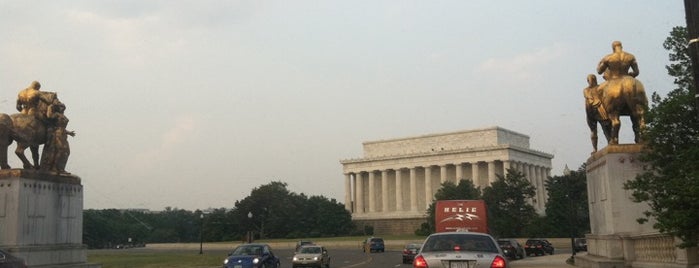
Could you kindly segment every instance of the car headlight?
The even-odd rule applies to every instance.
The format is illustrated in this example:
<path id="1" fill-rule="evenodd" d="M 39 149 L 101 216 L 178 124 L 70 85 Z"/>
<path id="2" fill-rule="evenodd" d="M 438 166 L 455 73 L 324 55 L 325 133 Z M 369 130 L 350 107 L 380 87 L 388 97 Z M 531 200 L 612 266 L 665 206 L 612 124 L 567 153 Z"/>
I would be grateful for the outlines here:
<path id="1" fill-rule="evenodd" d="M 224 265 L 228 263 L 228 261 L 230 260 L 226 259 L 223 261 Z"/>
<path id="2" fill-rule="evenodd" d="M 259 263 L 260 259 L 258 258 L 254 258 L 253 260 L 253 264 L 255 264 Z"/>
<path id="3" fill-rule="evenodd" d="M 294 261 L 298 261 L 298 257 L 294 256 L 292 260 Z"/>
<path id="4" fill-rule="evenodd" d="M 314 261 L 316 261 L 320 258 L 316 256 L 316 257 L 313 258 Z"/>

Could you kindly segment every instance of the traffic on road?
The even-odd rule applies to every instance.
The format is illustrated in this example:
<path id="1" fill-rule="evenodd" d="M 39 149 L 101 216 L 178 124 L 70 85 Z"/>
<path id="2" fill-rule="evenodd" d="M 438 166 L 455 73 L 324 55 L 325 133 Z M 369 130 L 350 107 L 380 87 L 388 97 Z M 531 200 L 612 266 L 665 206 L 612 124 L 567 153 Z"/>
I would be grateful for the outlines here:
<path id="1" fill-rule="evenodd" d="M 360 248 L 340 248 L 326 247 L 329 260 L 328 266 L 324 263 L 319 267 L 346 268 L 380 268 L 401 267 L 406 268 L 413 267 L 413 264 L 409 262 L 404 262 L 402 249 L 387 249 L 383 252 L 365 252 Z M 534 256 L 529 256 L 522 259 L 510 259 L 507 267 L 516 268 L 550 267 L 554 268 L 559 267 L 573 267 L 566 264 L 566 260 L 570 257 L 571 253 L 570 249 L 562 249 L 552 255 Z M 297 262 L 295 266 L 293 259 L 295 255 L 294 249 L 275 249 L 274 252 L 279 259 L 281 268 L 304 267 L 314 267 L 312 266 L 302 266 Z M 490 267 L 489 265 L 483 267 Z"/>

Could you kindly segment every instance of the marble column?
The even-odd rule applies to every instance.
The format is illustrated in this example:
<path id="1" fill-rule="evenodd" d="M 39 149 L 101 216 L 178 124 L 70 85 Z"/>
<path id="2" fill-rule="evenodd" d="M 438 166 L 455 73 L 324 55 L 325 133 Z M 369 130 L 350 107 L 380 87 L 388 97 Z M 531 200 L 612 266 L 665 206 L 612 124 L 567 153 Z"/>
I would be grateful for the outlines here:
<path id="1" fill-rule="evenodd" d="M 441 165 L 440 168 L 440 184 L 442 184 L 447 181 L 447 166 L 445 165 Z"/>
<path id="2" fill-rule="evenodd" d="M 351 204 L 352 206 L 351 199 L 352 201 L 351 195 L 352 191 L 351 190 L 351 174 L 347 173 L 343 175 L 345 175 L 345 209 L 351 212 L 352 212 L 352 209 Z"/>
<path id="3" fill-rule="evenodd" d="M 539 205 L 540 200 L 538 199 L 540 190 L 541 192 L 541 187 L 542 186 L 538 185 L 538 180 L 535 176 L 535 169 L 534 165 L 528 163 L 526 167 L 527 171 L 528 177 L 532 185 L 536 186 L 536 193 L 534 198 L 536 202 L 534 205 L 536 209 Z"/>
<path id="4" fill-rule="evenodd" d="M 471 163 L 472 167 L 472 181 L 475 187 L 483 186 L 481 184 L 480 186 L 479 169 L 479 163 L 477 162 L 473 162 Z"/>
<path id="5" fill-rule="evenodd" d="M 375 171 L 370 171 L 369 174 L 368 182 L 369 186 L 369 201 L 368 199 L 369 205 L 369 212 L 376 212 L 376 201 L 375 176 Z"/>
<path id="6" fill-rule="evenodd" d="M 389 210 L 388 206 L 389 206 L 388 184 L 388 170 L 382 170 L 381 173 L 381 186 L 382 190 L 381 191 L 382 207 L 381 211 L 384 212 L 388 212 Z"/>
<path id="7" fill-rule="evenodd" d="M 431 166 L 424 167 L 425 176 L 424 174 L 425 182 L 425 197 L 426 207 L 427 207 L 431 204 L 433 196 L 431 172 L 432 168 Z"/>
<path id="8" fill-rule="evenodd" d="M 355 197 L 356 207 L 356 213 L 364 213 L 365 211 L 364 198 L 364 183 L 361 172 L 357 173 L 355 173 L 356 189 Z"/>
<path id="9" fill-rule="evenodd" d="M 539 167 L 537 166 L 532 166 L 532 170 L 533 184 L 536 188 L 535 196 L 536 202 L 536 204 L 535 208 L 537 212 L 541 211 L 542 200 L 541 199 L 541 194 L 543 191 L 543 186 L 540 180 L 539 173 Z"/>
<path id="10" fill-rule="evenodd" d="M 461 181 L 460 180 L 464 179 L 463 174 L 463 167 L 461 163 L 457 163 L 453 165 L 455 166 L 455 172 L 456 176 L 455 181 L 456 179 L 455 184 L 459 185 L 457 184 Z"/>
<path id="11" fill-rule="evenodd" d="M 543 187 L 541 195 L 542 211 L 545 210 L 546 199 L 547 197 L 547 192 L 545 188 L 546 182 L 547 177 L 545 171 L 546 168 L 545 167 L 541 167 L 539 168 L 540 174 L 540 180 Z"/>
<path id="12" fill-rule="evenodd" d="M 508 160 L 504 160 L 503 163 L 503 176 L 507 177 L 508 169 L 510 169 L 512 168 L 511 163 L 512 162 Z"/>
<path id="13" fill-rule="evenodd" d="M 418 209 L 418 204 L 417 187 L 416 168 L 411 166 L 410 171 L 410 201 L 411 211 L 417 211 Z"/>
<path id="14" fill-rule="evenodd" d="M 493 161 L 489 161 L 488 163 L 487 161 L 488 171 L 488 177 L 489 185 L 492 185 L 497 179 L 495 171 L 495 162 Z"/>
<path id="15" fill-rule="evenodd" d="M 398 211 L 403 211 L 403 200 L 402 179 L 401 169 L 396 169 L 395 172 L 395 186 L 396 202 L 396 206 L 395 210 Z"/>

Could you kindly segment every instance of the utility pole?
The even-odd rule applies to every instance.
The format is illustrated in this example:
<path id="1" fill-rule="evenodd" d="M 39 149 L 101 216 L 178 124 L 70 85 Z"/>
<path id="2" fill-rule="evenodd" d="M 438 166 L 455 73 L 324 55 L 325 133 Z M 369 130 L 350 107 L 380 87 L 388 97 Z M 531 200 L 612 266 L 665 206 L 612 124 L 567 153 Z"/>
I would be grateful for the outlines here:
<path id="1" fill-rule="evenodd" d="M 694 82 L 695 100 L 695 108 L 697 111 L 697 116 L 699 117 L 699 43 L 699 2 L 695 0 L 684 0 L 687 28 L 689 38 L 688 51 L 692 64 Z"/>

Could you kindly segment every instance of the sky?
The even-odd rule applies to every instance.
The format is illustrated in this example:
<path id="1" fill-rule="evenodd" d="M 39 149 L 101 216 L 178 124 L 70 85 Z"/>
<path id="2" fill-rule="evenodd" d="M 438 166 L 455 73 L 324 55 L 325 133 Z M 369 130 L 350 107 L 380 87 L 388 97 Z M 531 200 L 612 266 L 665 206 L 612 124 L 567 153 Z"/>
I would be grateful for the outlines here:
<path id="1" fill-rule="evenodd" d="M 362 142 L 499 126 L 530 136 L 531 149 L 553 154 L 551 176 L 561 175 L 565 166 L 575 170 L 587 160 L 592 150 L 585 118 L 582 90 L 602 57 L 610 53 L 612 40 L 622 41 L 625 51 L 635 54 L 646 91 L 664 96 L 675 87 L 666 71 L 668 52 L 661 46 L 673 27 L 686 25 L 682 0 L 559 1 L 555 0 L 383 1 L 180 1 L 122 1 L 12 1 L 0 0 L 0 113 L 15 113 L 16 94 L 37 79 L 44 90 L 58 92 L 76 136 L 70 138 L 71 154 L 66 169 L 82 178 L 85 209 L 136 208 L 159 210 L 169 207 L 186 209 L 231 208 L 254 188 L 273 181 L 284 181 L 292 192 L 329 197 L 344 203 L 344 177 L 340 160 L 363 157 Z M 633 136 L 627 117 L 621 125 L 621 143 L 633 143 Z M 10 152 L 10 166 L 21 167 L 19 159 Z M 600 137 L 600 148 L 607 145 Z"/>

